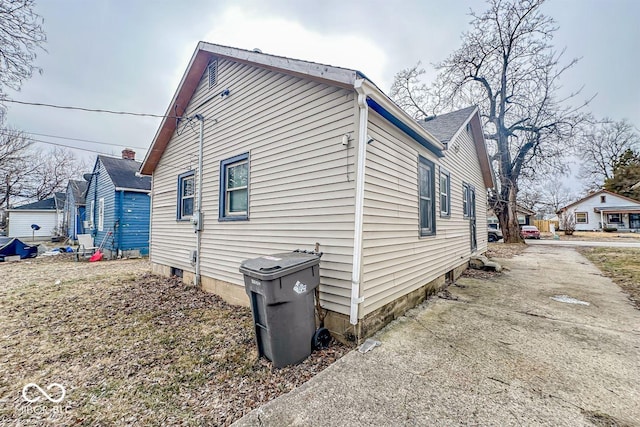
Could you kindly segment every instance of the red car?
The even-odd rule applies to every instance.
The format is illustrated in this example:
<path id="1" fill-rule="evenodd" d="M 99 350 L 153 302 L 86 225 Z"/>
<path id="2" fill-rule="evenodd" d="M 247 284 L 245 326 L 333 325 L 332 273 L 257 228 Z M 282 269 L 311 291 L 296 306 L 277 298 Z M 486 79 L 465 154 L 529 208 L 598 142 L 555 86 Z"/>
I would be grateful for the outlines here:
<path id="1" fill-rule="evenodd" d="M 540 233 L 539 229 L 535 226 L 530 226 L 524 225 L 526 226 L 522 226 L 520 233 L 521 237 L 524 239 L 530 238 L 531 239 L 540 239 Z"/>

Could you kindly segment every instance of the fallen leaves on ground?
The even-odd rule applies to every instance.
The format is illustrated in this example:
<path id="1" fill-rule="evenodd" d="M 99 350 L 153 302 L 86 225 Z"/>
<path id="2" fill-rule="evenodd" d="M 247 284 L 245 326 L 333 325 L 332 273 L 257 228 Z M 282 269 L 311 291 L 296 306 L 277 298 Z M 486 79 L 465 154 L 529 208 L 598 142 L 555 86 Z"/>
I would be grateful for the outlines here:
<path id="1" fill-rule="evenodd" d="M 0 351 L 1 378 L 0 387 L 0 424 L 20 422 L 24 425 L 227 425 L 258 406 L 299 386 L 349 351 L 348 347 L 334 341 L 329 349 L 315 352 L 299 365 L 274 370 L 267 360 L 257 357 L 251 312 L 248 308 L 230 306 L 219 298 L 171 278 L 165 278 L 149 274 L 149 262 L 144 260 L 86 263 L 60 258 L 57 262 L 39 259 L 0 267 L 6 283 L 0 287 L 0 321 L 2 325 Z M 52 383 L 63 384 L 67 397 L 58 405 L 41 399 L 39 412 L 22 398 L 22 387 L 32 382 L 43 387 Z"/>
<path id="2" fill-rule="evenodd" d="M 520 254 L 527 248 L 527 245 L 523 243 L 511 243 L 507 244 L 499 242 L 494 243 L 488 243 L 488 249 L 485 255 L 489 258 L 495 258 L 508 259 Z"/>

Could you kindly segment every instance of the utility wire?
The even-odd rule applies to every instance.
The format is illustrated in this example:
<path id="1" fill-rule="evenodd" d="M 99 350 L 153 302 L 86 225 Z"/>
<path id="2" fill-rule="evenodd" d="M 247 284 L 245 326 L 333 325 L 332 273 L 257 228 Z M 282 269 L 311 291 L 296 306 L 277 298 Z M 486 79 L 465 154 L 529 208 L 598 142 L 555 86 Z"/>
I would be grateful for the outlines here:
<path id="1" fill-rule="evenodd" d="M 45 103 L 41 103 L 21 101 L 9 99 L 5 99 L 1 102 L 7 102 L 25 105 L 46 107 L 59 109 L 72 110 L 82 111 L 89 112 L 104 113 L 120 115 L 127 115 L 143 117 L 166 118 L 170 118 L 179 119 L 183 117 L 175 116 L 159 115 L 155 114 L 134 112 L 118 111 L 102 109 L 94 109 L 82 107 L 70 106 L 65 106 Z"/>
<path id="2" fill-rule="evenodd" d="M 105 152 L 92 149 L 84 148 L 77 147 L 63 144 L 50 141 L 46 141 L 37 139 L 34 139 L 30 138 L 30 141 L 58 146 L 77 150 L 84 151 L 96 154 L 100 154 L 109 156 L 113 156 L 115 154 L 111 153 L 107 153 Z"/>
<path id="3" fill-rule="evenodd" d="M 85 142 L 104 145 L 113 146 L 133 148 L 145 150 L 148 148 L 146 147 L 142 147 L 126 145 L 123 144 L 111 143 L 100 141 L 81 139 L 69 137 L 31 132 L 19 130 L 17 131 L 8 130 L 4 129 L 0 129 L 0 134 L 8 135 L 12 135 L 17 132 L 25 134 L 32 135 L 40 136 L 73 141 Z M 70 147 L 71 148 L 77 148 L 75 147 Z"/>

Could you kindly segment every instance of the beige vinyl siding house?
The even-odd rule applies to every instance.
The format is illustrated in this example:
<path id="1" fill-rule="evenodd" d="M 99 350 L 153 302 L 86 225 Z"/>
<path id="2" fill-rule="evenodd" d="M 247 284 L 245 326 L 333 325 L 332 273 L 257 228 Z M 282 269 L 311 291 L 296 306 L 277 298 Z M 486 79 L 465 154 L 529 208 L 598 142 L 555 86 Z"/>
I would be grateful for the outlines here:
<path id="1" fill-rule="evenodd" d="M 465 266 L 471 254 L 469 220 L 462 215 L 462 181 L 473 184 L 476 190 L 478 222 L 476 254 L 486 250 L 486 196 L 488 162 L 480 132 L 480 141 L 463 131 L 456 140 L 457 152 L 450 155 L 444 144 L 399 109 L 360 72 L 200 42 L 167 112 L 168 118 L 163 120 L 140 171 L 153 177 L 150 254 L 155 273 L 182 275 L 184 282 L 195 282 L 235 304 L 248 304 L 239 265 L 245 259 L 297 249 L 313 249 L 317 242 L 323 254 L 320 266 L 321 277 L 320 292 L 321 306 L 329 312 L 325 323 L 337 336 L 362 339 L 391 318 L 375 314 L 386 306 L 394 316 L 416 300 L 407 301 L 408 293 L 425 293 Z M 420 236 L 419 159 L 428 159 L 435 167 L 436 178 L 441 167 L 450 173 L 450 218 L 440 218 L 438 180 L 432 194 L 436 232 L 430 236 Z M 201 231 L 195 232 L 191 219 L 198 219 L 198 183 L 202 178 Z M 202 174 L 198 173 L 201 123 L 203 127 Z M 464 117 L 479 123 L 475 107 Z"/>

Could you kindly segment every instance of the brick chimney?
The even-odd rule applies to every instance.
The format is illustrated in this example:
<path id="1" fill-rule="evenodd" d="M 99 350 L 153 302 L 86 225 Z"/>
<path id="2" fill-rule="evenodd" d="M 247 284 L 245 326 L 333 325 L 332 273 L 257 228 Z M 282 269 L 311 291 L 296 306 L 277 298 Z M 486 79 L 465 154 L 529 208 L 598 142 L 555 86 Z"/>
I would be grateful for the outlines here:
<path id="1" fill-rule="evenodd" d="M 122 159 L 135 160 L 135 152 L 132 150 L 128 148 L 125 148 L 122 152 Z"/>

